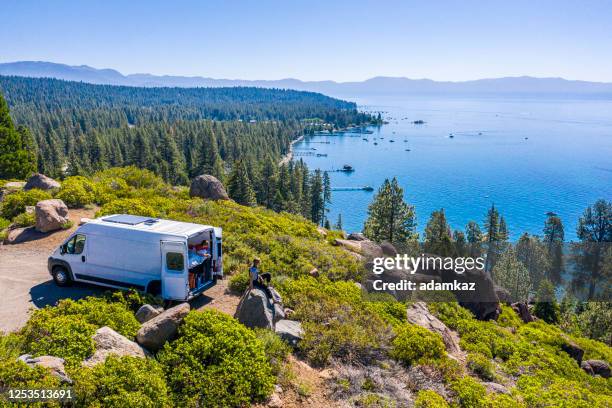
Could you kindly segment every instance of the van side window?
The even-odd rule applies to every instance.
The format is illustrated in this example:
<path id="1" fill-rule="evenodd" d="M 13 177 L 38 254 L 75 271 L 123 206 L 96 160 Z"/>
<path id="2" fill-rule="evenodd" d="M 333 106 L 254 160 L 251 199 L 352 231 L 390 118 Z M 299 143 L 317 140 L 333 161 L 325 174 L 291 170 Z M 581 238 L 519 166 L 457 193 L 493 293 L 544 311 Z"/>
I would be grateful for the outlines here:
<path id="1" fill-rule="evenodd" d="M 86 235 L 77 234 L 72 238 L 65 244 L 65 249 L 66 253 L 71 254 L 77 254 L 77 255 L 82 253 L 84 249 L 86 240 Z"/>
<path id="2" fill-rule="evenodd" d="M 184 272 L 184 259 L 183 254 L 179 253 L 169 252 L 166 255 L 166 264 L 167 270 L 171 271 Z"/>

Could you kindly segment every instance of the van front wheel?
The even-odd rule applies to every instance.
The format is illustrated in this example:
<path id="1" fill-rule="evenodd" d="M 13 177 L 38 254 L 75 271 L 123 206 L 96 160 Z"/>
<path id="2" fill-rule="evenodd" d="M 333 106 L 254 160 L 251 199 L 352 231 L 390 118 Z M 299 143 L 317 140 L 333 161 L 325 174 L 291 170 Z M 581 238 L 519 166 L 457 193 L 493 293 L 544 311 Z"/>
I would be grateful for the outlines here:
<path id="1" fill-rule="evenodd" d="M 57 267 L 53 269 L 52 277 L 57 286 L 64 287 L 69 286 L 72 282 L 72 280 L 68 271 L 63 267 Z"/>

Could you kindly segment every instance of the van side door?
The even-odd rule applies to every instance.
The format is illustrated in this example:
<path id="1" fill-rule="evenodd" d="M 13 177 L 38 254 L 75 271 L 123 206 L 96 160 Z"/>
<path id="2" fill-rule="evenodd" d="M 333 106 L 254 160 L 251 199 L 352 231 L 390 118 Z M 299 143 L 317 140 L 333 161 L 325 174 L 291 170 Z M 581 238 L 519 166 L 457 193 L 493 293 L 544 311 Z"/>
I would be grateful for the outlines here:
<path id="1" fill-rule="evenodd" d="M 162 273 L 161 272 L 162 284 L 162 297 L 167 300 L 187 300 L 189 288 L 187 272 L 188 264 L 186 243 L 178 241 L 161 241 Z"/>
<path id="2" fill-rule="evenodd" d="M 69 264 L 74 278 L 77 279 L 83 279 L 83 276 L 87 275 L 87 236 L 81 233 L 77 233 L 70 238 L 61 246 L 61 258 Z"/>

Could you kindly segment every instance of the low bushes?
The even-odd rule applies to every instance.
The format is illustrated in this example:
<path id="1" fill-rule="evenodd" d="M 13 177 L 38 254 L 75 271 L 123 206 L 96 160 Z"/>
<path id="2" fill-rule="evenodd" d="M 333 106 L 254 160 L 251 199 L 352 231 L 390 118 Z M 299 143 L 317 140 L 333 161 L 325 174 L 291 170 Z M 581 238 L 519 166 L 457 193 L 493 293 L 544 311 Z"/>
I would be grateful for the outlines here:
<path id="1" fill-rule="evenodd" d="M 416 408 L 446 408 L 450 407 L 444 398 L 438 394 L 434 391 L 430 390 L 420 390 L 417 395 L 414 406 Z"/>
<path id="2" fill-rule="evenodd" d="M 35 213 L 28 213 L 24 212 L 14 217 L 12 221 L 12 224 L 17 227 L 28 227 L 36 224 Z"/>
<path id="3" fill-rule="evenodd" d="M 469 353 L 467 357 L 467 365 L 470 370 L 475 374 L 482 379 L 486 381 L 493 381 L 496 377 L 495 372 L 495 368 L 492 362 L 486 357 L 479 353 Z"/>
<path id="4" fill-rule="evenodd" d="M 48 307 L 35 311 L 21 332 L 24 339 L 24 348 L 26 352 L 35 355 L 52 355 L 63 358 L 70 364 L 77 364 L 94 353 L 94 344 L 91 337 L 99 327 L 108 326 L 128 338 L 133 338 L 139 327 L 138 322 L 131 311 L 123 304 L 119 302 L 110 302 L 102 298 L 90 297 L 77 301 L 67 299 L 60 301 L 56 307 Z"/>
<path id="5" fill-rule="evenodd" d="M 7 195 L 4 199 L 1 205 L 0 216 L 7 219 L 12 219 L 16 216 L 24 212 L 27 206 L 34 206 L 40 201 L 52 198 L 50 194 L 44 191 L 37 189 L 33 189 L 28 191 L 18 191 Z"/>
<path id="6" fill-rule="evenodd" d="M 96 195 L 96 189 L 94 183 L 90 180 L 82 176 L 73 176 L 65 179 L 62 183 L 59 191 L 56 195 L 56 198 L 61 199 L 69 208 L 79 208 L 94 202 Z"/>
<path id="7" fill-rule="evenodd" d="M 445 347 L 443 342 L 441 336 L 417 325 L 407 324 L 395 328 L 397 335 L 393 341 L 390 353 L 391 357 L 408 365 L 423 363 L 444 357 L 445 353 Z"/>
<path id="8" fill-rule="evenodd" d="M 457 329 L 458 324 L 461 320 L 468 319 L 473 319 L 474 315 L 468 310 L 462 307 L 456 302 L 434 302 L 428 303 L 428 307 L 431 312 L 447 326 L 452 329 Z"/>
<path id="9" fill-rule="evenodd" d="M 221 406 L 239 406 L 246 405 L 253 401 L 263 401 L 273 389 L 274 377 L 264 351 L 264 346 L 252 331 L 243 326 L 234 319 L 218 311 L 208 310 L 201 312 L 190 312 L 179 330 L 179 338 L 173 342 L 166 345 L 157 356 L 163 367 L 170 389 L 175 393 L 175 404 L 181 406 L 216 407 Z"/>
<path id="10" fill-rule="evenodd" d="M 73 379 L 75 383 L 74 392 L 78 406 L 87 406 L 91 407 L 102 406 L 106 407 L 147 408 L 162 408 L 171 406 L 169 393 L 166 384 L 163 371 L 159 363 L 152 359 L 145 359 L 127 356 L 122 358 L 112 355 L 107 358 L 105 362 L 97 365 L 92 368 L 83 368 L 75 372 Z"/>

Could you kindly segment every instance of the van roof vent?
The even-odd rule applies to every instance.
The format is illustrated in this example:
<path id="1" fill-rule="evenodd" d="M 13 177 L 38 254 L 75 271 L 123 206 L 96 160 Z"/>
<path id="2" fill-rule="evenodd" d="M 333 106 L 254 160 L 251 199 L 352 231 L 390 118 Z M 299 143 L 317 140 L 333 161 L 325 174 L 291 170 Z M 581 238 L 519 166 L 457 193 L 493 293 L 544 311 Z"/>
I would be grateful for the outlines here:
<path id="1" fill-rule="evenodd" d="M 136 225 L 142 223 L 149 225 L 155 224 L 158 220 L 149 218 L 149 217 L 138 216 L 132 215 L 122 214 L 120 215 L 115 215 L 110 217 L 104 218 L 104 221 L 109 222 L 122 224 L 129 225 Z"/>

